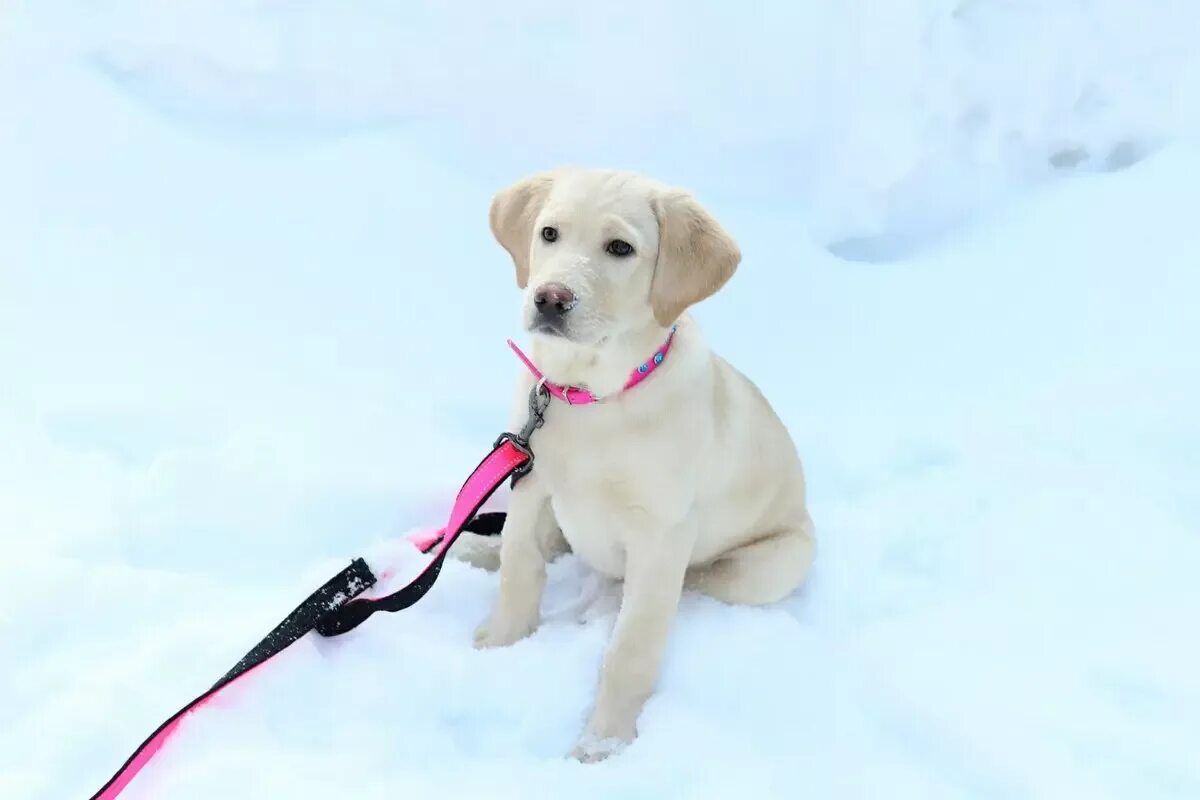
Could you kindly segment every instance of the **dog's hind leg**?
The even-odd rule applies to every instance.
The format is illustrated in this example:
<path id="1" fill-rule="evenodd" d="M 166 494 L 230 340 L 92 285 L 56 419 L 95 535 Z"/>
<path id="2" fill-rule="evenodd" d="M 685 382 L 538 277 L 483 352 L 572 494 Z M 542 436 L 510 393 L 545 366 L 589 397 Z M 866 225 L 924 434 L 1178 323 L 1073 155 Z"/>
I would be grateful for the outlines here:
<path id="1" fill-rule="evenodd" d="M 768 535 L 727 552 L 710 563 L 690 567 L 685 580 L 685 587 L 699 591 L 726 603 L 744 605 L 764 605 L 782 600 L 802 584 L 807 576 L 815 554 L 815 544 L 812 521 L 806 515 L 800 524 Z"/>

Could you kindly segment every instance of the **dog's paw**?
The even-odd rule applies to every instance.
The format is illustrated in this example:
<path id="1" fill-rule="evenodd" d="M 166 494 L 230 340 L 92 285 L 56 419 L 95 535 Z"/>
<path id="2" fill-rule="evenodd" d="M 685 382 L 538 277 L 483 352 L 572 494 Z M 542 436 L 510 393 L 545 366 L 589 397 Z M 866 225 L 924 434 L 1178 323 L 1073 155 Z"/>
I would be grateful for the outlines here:
<path id="1" fill-rule="evenodd" d="M 509 646 L 533 633 L 537 626 L 537 621 L 525 622 L 514 620 L 507 616 L 494 615 L 478 626 L 474 633 L 474 647 L 479 649 Z"/>
<path id="2" fill-rule="evenodd" d="M 627 740 L 620 737 L 607 737 L 601 738 L 585 732 L 579 739 L 573 749 L 569 753 L 568 757 L 585 764 L 596 763 L 615 755 L 625 748 L 633 739 Z"/>

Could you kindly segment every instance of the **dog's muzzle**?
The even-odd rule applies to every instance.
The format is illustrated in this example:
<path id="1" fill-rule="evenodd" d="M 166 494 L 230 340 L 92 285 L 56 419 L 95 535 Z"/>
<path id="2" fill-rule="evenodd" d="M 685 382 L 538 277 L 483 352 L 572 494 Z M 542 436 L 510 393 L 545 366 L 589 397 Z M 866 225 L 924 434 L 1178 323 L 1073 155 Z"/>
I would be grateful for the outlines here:
<path id="1" fill-rule="evenodd" d="M 533 300 L 535 312 L 530 327 L 535 332 L 556 335 L 564 335 L 568 315 L 577 302 L 576 295 L 566 286 L 560 283 L 548 283 L 541 286 L 535 291 Z"/>

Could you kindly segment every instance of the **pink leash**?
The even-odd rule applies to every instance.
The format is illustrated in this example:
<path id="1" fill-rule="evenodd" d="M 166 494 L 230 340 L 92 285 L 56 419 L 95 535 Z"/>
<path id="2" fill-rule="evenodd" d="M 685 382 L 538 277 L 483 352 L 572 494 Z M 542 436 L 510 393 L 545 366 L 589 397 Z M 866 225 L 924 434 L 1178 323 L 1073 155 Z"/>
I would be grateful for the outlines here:
<path id="1" fill-rule="evenodd" d="M 543 424 L 545 411 L 552 395 L 572 405 L 592 403 L 603 400 L 584 388 L 561 385 L 546 380 L 544 375 L 510 339 L 508 344 L 538 380 L 529 395 L 529 419 L 519 434 L 503 433 L 496 441 L 491 452 L 478 464 L 459 490 L 445 526 L 432 534 L 410 537 L 422 553 L 437 552 L 416 578 L 397 591 L 375 599 L 359 596 L 378 582 L 365 561 L 359 557 L 300 604 L 225 675 L 218 682 L 163 722 L 135 751 L 91 800 L 115 800 L 163 747 L 186 717 L 203 706 L 222 690 L 280 653 L 313 630 L 325 637 L 337 636 L 354 629 L 377 611 L 395 612 L 412 606 L 430 590 L 439 575 L 447 553 L 461 533 L 481 523 L 480 507 L 510 477 L 514 483 L 531 470 L 534 457 L 528 443 L 533 432 Z M 664 344 L 649 359 L 634 370 L 623 388 L 629 389 L 641 382 L 662 363 L 669 351 L 676 329 L 674 325 Z M 493 529 L 479 533 L 500 533 L 497 526 Z"/>
<path id="2" fill-rule="evenodd" d="M 115 800 L 162 748 L 176 731 L 184 718 L 202 707 L 222 690 L 283 651 L 310 631 L 329 637 L 347 633 L 378 611 L 397 611 L 409 607 L 423 597 L 434 584 L 450 547 L 463 531 L 470 529 L 482 505 L 507 478 L 517 480 L 532 467 L 533 457 L 528 445 L 528 436 L 540 425 L 549 395 L 535 387 L 530 399 L 531 419 L 521 434 L 504 433 L 460 488 L 445 525 L 433 540 L 424 542 L 420 549 L 427 553 L 440 542 L 435 556 L 416 578 L 396 592 L 379 598 L 357 597 L 376 583 L 376 578 L 362 559 L 356 559 L 303 602 L 212 687 L 179 710 L 157 728 L 136 750 L 91 800 Z"/>

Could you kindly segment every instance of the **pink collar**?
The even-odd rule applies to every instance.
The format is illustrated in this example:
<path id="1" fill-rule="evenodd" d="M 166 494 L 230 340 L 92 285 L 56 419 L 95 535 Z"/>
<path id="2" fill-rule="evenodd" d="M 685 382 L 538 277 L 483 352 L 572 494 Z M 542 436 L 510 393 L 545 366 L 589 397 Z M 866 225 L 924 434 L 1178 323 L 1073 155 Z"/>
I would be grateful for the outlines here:
<path id="1" fill-rule="evenodd" d="M 514 342 L 510 339 L 507 343 L 533 375 L 544 384 L 550 394 L 572 405 L 588 404 L 601 401 L 601 399 L 588 390 L 583 388 L 556 384 L 547 380 L 543 374 Z M 662 363 L 670 349 L 678 325 L 673 325 L 667 339 L 648 360 L 633 370 L 621 391 L 630 389 L 642 381 Z"/>

